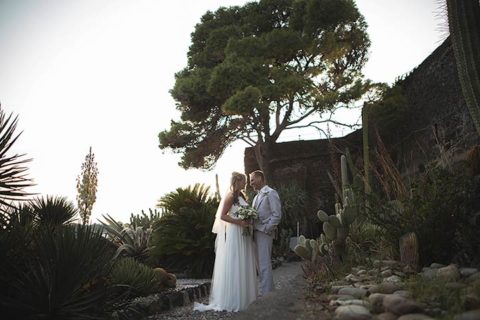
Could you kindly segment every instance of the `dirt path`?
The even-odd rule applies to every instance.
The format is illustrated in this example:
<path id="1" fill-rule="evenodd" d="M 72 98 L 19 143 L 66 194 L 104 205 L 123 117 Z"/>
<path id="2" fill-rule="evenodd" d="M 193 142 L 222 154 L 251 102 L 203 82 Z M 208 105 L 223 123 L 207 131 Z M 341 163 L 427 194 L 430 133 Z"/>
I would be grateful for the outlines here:
<path id="1" fill-rule="evenodd" d="M 283 264 L 274 270 L 274 275 L 275 291 L 268 294 L 252 303 L 247 310 L 235 313 L 227 312 L 202 312 L 193 311 L 193 304 L 192 304 L 149 317 L 149 320 L 164 319 L 162 320 L 178 319 L 201 320 L 214 320 L 221 319 L 244 320 L 256 319 L 269 320 L 286 320 L 295 319 L 302 320 L 319 319 L 323 318 L 321 311 L 316 312 L 315 308 L 308 304 L 305 294 L 305 280 L 304 280 L 300 262 L 289 262 Z M 203 303 L 207 303 L 209 299 L 204 299 Z"/>

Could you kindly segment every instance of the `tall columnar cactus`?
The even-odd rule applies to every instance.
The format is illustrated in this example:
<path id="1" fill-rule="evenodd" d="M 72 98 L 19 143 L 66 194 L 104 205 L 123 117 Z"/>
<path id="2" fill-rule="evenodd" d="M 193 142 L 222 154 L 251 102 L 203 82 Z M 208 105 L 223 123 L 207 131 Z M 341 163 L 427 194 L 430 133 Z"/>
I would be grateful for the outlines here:
<path id="1" fill-rule="evenodd" d="M 335 215 L 328 215 L 322 210 L 317 211 L 317 216 L 323 223 L 323 232 L 317 240 L 311 239 L 307 239 L 303 236 L 301 236 L 294 250 L 296 254 L 306 260 L 310 260 L 314 263 L 318 256 L 324 256 L 325 254 L 334 252 L 336 256 L 343 261 L 345 256 L 345 243 L 348 236 L 350 226 L 356 218 L 358 211 L 358 206 L 354 192 L 351 185 L 348 180 L 347 169 L 347 158 L 342 154 L 341 159 L 342 191 L 342 203 L 335 203 Z"/>
<path id="2" fill-rule="evenodd" d="M 364 183 L 365 193 L 368 194 L 371 192 L 370 185 L 370 181 L 369 170 L 370 166 L 369 153 L 369 135 L 368 110 L 369 108 L 366 104 L 362 109 L 362 125 L 363 145 L 364 179 Z"/>
<path id="3" fill-rule="evenodd" d="M 458 73 L 463 95 L 476 128 L 478 134 L 480 135 L 480 31 L 480 4 L 478 0 L 447 0 L 447 11 L 450 34 L 454 52 Z"/>

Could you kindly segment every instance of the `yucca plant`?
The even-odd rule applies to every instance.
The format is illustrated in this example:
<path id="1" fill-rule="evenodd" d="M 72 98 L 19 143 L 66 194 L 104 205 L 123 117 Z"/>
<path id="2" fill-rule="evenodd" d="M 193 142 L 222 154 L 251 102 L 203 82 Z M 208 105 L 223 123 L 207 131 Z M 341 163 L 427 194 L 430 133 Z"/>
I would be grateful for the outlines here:
<path id="1" fill-rule="evenodd" d="M 35 254 L 28 258 L 28 267 L 11 279 L 9 283 L 8 295 L 0 297 L 0 306 L 7 316 L 25 319 L 98 319 L 102 318 L 107 292 L 106 280 L 111 270 L 111 263 L 114 252 L 100 231 L 90 226 L 70 225 L 53 229 L 40 227 L 34 232 L 32 244 Z"/>
<path id="2" fill-rule="evenodd" d="M 146 265 L 139 262 L 131 257 L 124 257 L 117 260 L 110 275 L 110 280 L 113 286 L 117 287 L 122 292 L 126 292 L 128 296 L 142 296 L 154 293 L 160 291 L 160 282 L 153 269 Z"/>

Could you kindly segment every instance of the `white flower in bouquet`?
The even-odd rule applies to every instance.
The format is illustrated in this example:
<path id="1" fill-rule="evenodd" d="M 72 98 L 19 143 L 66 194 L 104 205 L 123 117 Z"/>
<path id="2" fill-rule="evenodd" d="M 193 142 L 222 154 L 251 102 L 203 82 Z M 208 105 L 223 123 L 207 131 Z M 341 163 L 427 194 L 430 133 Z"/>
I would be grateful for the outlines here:
<path id="1" fill-rule="evenodd" d="M 241 220 L 254 220 L 258 217 L 256 209 L 250 206 L 241 206 L 238 210 L 237 212 L 238 216 Z M 246 236 L 251 235 L 251 231 L 250 230 L 251 226 L 247 227 L 245 227 L 243 232 L 242 234 Z"/>

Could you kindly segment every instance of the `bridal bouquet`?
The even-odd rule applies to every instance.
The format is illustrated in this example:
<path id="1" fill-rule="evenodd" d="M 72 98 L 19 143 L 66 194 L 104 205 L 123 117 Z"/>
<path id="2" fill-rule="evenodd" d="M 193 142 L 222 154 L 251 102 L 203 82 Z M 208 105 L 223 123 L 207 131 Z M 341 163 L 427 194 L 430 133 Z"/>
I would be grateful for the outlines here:
<path id="1" fill-rule="evenodd" d="M 252 221 L 256 219 L 258 217 L 256 209 L 250 206 L 241 206 L 238 210 L 237 212 L 238 216 L 241 220 L 248 220 Z M 248 236 L 252 234 L 250 230 L 251 226 L 248 227 L 245 227 L 243 232 L 242 235 Z"/>

